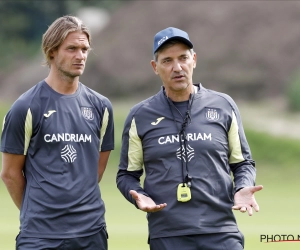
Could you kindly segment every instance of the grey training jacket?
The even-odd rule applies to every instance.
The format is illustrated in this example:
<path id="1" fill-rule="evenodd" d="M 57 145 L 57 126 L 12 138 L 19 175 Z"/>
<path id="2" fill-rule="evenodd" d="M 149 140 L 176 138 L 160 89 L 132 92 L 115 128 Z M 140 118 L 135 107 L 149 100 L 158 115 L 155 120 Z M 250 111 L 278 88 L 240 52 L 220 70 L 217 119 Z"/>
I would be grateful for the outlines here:
<path id="1" fill-rule="evenodd" d="M 167 207 L 160 211 L 147 215 L 150 238 L 169 237 L 173 236 L 227 232 L 238 232 L 238 227 L 232 210 L 234 192 L 242 187 L 254 185 L 256 173 L 255 166 L 244 132 L 239 112 L 235 103 L 228 95 L 207 89 L 200 84 L 193 84 L 197 92 L 190 97 L 191 108 L 186 130 L 186 146 L 182 149 L 186 152 L 181 155 L 181 148 L 184 144 L 182 137 L 177 136 L 186 115 L 180 113 L 166 96 L 163 88 L 155 95 L 134 106 L 131 110 L 125 122 L 122 140 L 122 145 L 119 169 L 117 176 L 117 186 L 126 199 L 135 205 L 135 202 L 129 193 L 131 189 L 135 190 L 152 198 L 156 204 L 167 203 Z M 177 197 L 177 186 L 182 183 L 187 171 L 192 178 L 191 199 L 187 202 L 178 202 Z M 145 170 L 145 176 L 143 188 L 140 184 L 140 178 Z"/>

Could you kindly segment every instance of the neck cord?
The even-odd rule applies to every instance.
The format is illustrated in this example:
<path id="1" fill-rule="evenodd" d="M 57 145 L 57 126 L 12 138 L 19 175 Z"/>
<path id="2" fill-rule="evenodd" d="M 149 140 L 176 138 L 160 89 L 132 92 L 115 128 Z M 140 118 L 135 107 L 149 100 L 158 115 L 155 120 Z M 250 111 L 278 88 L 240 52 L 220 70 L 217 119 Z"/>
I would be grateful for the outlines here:
<path id="1" fill-rule="evenodd" d="M 195 94 L 190 94 L 188 108 L 185 114 L 181 128 L 178 126 L 174 115 L 172 107 L 174 107 L 177 112 L 183 117 L 179 110 L 177 108 L 171 100 L 167 97 L 168 102 L 169 106 L 173 119 L 174 122 L 178 130 L 178 133 L 180 145 L 181 162 L 182 168 L 182 176 L 183 180 L 182 184 L 186 183 L 190 188 L 192 177 L 189 175 L 188 170 L 188 166 L 187 149 L 186 128 L 188 124 L 192 122 L 191 116 L 190 115 L 193 102 Z M 185 176 L 184 170 L 185 169 L 186 170 L 186 174 Z M 184 168 L 184 164 L 185 164 L 185 168 Z"/>

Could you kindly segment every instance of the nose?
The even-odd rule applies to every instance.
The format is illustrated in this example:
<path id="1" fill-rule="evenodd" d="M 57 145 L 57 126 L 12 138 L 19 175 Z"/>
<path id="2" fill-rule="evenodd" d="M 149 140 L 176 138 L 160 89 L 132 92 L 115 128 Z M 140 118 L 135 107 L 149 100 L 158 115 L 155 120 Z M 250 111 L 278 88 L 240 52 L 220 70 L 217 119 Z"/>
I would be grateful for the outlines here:
<path id="1" fill-rule="evenodd" d="M 174 61 L 173 67 L 173 71 L 178 72 L 182 70 L 182 67 L 179 61 Z"/>
<path id="2" fill-rule="evenodd" d="M 79 49 L 76 54 L 76 58 L 82 60 L 85 58 L 85 53 L 80 49 Z"/>

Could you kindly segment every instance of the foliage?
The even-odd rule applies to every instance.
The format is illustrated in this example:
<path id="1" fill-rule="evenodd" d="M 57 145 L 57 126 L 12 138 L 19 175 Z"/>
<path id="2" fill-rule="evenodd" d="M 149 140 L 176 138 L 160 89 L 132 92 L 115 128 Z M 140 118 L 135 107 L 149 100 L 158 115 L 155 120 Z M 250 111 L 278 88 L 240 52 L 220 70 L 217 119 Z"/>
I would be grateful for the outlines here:
<path id="1" fill-rule="evenodd" d="M 293 111 L 300 111 L 300 75 L 299 73 L 295 75 L 287 89 L 287 97 L 289 104 L 290 109 Z"/>
<path id="2" fill-rule="evenodd" d="M 246 130 L 246 134 L 248 142 L 250 146 L 254 160 L 256 161 L 257 165 L 263 164 L 267 164 L 271 166 L 278 167 L 292 168 L 299 165 L 298 157 L 300 150 L 300 145 L 299 140 L 296 140 L 279 137 L 275 137 L 265 133 L 251 130 Z"/>
<path id="3" fill-rule="evenodd" d="M 82 0 L 66 1 L 54 1 L 46 0 L 42 1 L 28 0 L 7 0 L 5 1 L 0 1 L 0 44 L 1 42 L 0 53 L 1 57 L 0 66 L 1 69 L 7 69 L 15 61 L 25 60 L 34 56 L 37 52 L 37 48 L 39 48 L 42 35 L 53 21 L 60 16 L 71 14 L 75 16 L 77 9 L 88 6 L 95 7 L 101 7 L 110 10 L 118 7 L 123 1 L 119 0 L 111 1 Z"/>

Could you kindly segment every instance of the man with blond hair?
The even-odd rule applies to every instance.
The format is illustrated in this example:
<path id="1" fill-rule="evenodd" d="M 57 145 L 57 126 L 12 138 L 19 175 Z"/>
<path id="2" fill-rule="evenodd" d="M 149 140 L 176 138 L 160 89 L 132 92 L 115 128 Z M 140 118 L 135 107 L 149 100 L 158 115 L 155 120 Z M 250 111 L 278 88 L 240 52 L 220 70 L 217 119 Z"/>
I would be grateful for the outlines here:
<path id="1" fill-rule="evenodd" d="M 82 84 L 79 80 L 79 76 L 83 74 L 91 43 L 91 36 L 88 29 L 81 20 L 73 16 L 64 16 L 54 21 L 43 36 L 42 47 L 45 57 L 45 63 L 50 69 L 48 76 L 18 98 L 4 118 L 1 142 L 1 149 L 3 156 L 1 177 L 5 184 L 13 201 L 20 211 L 20 232 L 16 240 L 16 249 L 20 250 L 65 249 L 73 250 L 80 249 L 107 250 L 107 235 L 104 215 L 105 209 L 98 184 L 102 178 L 111 151 L 114 147 L 114 136 L 113 115 L 111 102 L 105 97 Z"/>

